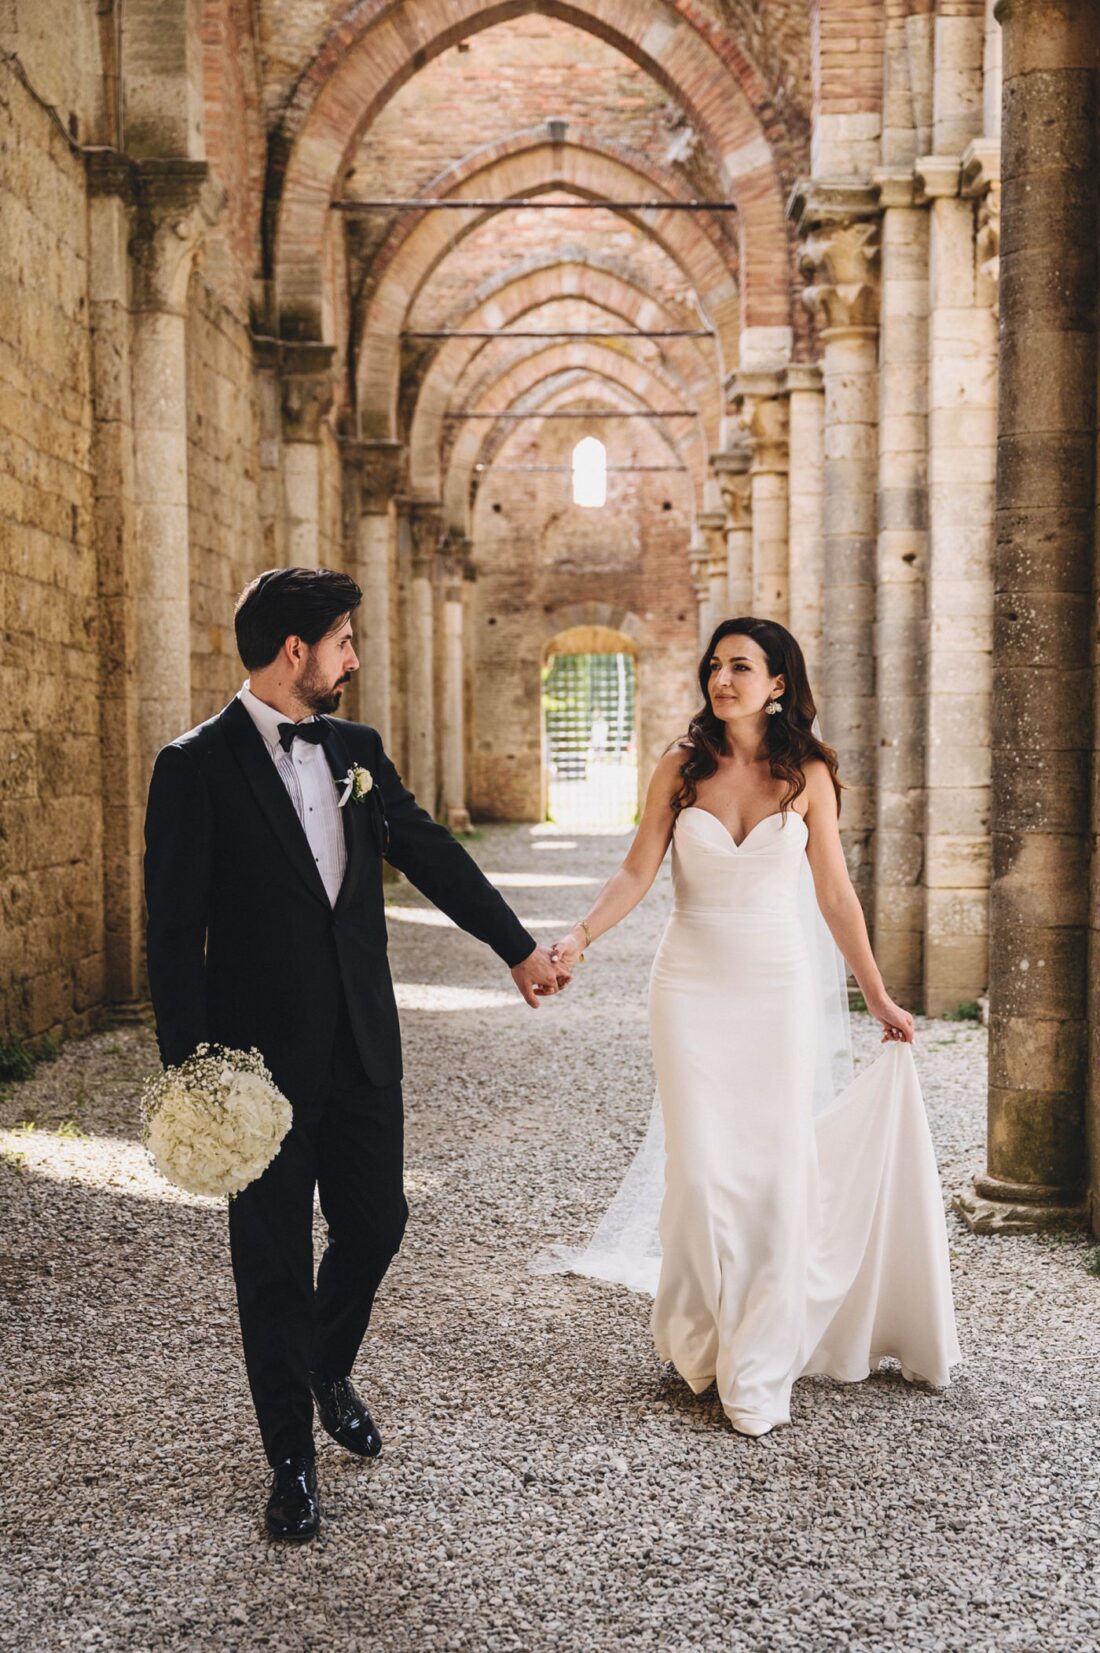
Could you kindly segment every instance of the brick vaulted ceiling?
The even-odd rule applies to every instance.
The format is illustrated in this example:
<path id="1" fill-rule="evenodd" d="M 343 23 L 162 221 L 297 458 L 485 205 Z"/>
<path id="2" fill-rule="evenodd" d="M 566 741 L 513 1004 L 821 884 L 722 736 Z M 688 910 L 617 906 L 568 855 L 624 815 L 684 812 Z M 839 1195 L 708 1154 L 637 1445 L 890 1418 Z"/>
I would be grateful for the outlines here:
<path id="1" fill-rule="evenodd" d="M 691 473 L 719 438 L 722 376 L 737 364 L 744 329 L 797 346 L 804 330 L 783 200 L 806 161 L 810 88 L 807 6 L 792 0 L 510 0 L 485 6 L 472 0 L 259 0 L 257 29 L 268 147 L 263 250 L 269 310 L 283 336 L 334 344 L 345 387 L 344 424 L 366 438 L 409 441 L 413 490 L 421 497 L 445 497 L 448 465 L 471 466 L 496 440 L 486 427 L 455 437 L 446 417 L 459 405 L 501 409 L 517 399 L 580 397 L 588 402 L 691 410 L 660 430 Z M 346 202 L 519 197 L 557 203 L 561 209 L 347 210 Z M 733 201 L 737 212 L 631 211 L 577 204 L 604 201 Z M 628 329 L 712 335 L 663 339 L 535 340 L 515 333 L 615 332 Z M 422 337 L 456 329 L 499 333 L 491 340 Z"/>

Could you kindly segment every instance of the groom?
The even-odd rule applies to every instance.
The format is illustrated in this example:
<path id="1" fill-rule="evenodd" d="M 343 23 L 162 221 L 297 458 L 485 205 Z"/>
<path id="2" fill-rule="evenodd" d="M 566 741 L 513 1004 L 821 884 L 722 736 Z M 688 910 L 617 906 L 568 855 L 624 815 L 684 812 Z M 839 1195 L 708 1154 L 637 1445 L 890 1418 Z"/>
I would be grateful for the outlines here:
<path id="1" fill-rule="evenodd" d="M 229 1236 L 247 1373 L 273 1481 L 264 1520 L 274 1538 L 312 1538 L 320 1525 L 313 1436 L 314 1400 L 323 1429 L 349 1451 L 372 1458 L 382 1450 L 378 1429 L 349 1379 L 378 1287 L 400 1243 L 408 1212 L 402 1185 L 403 1128 L 399 1026 L 387 958 L 381 862 L 385 858 L 458 924 L 500 955 L 529 1005 L 568 983 L 454 837 L 414 801 L 370 726 L 330 719 L 357 664 L 350 621 L 362 594 L 352 579 L 328 570 L 285 568 L 266 571 L 244 590 L 236 608 L 236 639 L 249 679 L 223 711 L 162 749 L 155 763 L 148 799 L 145 858 L 148 970 L 161 1056 L 166 1065 L 180 1063 L 203 1041 L 260 1050 L 293 1110 L 293 1124 L 269 1168 L 229 1204 Z M 315 1186 L 329 1233 L 314 1284 L 312 1225 Z M 351 770 L 361 771 L 355 793 L 340 807 Z"/>

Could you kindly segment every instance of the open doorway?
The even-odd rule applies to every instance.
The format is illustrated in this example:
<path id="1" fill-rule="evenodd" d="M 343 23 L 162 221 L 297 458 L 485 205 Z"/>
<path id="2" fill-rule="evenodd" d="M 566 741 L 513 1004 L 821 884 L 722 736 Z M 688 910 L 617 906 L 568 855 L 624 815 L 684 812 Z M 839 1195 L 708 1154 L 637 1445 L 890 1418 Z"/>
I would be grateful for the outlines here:
<path id="1" fill-rule="evenodd" d="M 543 742 L 546 818 L 565 829 L 590 828 L 621 831 L 636 822 L 638 806 L 637 662 L 625 639 L 614 633 L 594 635 L 598 628 L 584 628 L 584 635 L 566 633 L 552 640 L 546 651 L 542 676 Z"/>

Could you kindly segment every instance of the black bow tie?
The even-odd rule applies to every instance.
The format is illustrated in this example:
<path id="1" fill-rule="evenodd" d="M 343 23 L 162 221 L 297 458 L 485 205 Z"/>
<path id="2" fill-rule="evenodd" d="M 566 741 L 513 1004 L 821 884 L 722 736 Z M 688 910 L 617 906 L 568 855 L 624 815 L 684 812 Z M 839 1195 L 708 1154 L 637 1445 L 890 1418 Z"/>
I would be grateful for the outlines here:
<path id="1" fill-rule="evenodd" d="M 280 722 L 277 727 L 282 750 L 289 752 L 295 738 L 299 738 L 310 743 L 318 745 L 323 744 L 326 732 L 324 723 L 317 720 L 303 723 Z"/>

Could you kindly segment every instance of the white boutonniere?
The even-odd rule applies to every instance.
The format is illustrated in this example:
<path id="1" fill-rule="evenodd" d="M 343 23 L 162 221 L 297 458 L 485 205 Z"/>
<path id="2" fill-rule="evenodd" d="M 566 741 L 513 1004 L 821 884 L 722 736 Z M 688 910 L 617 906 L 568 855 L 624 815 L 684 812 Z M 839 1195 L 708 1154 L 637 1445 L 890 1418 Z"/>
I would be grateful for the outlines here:
<path id="1" fill-rule="evenodd" d="M 353 765 L 342 780 L 336 780 L 336 785 L 344 787 L 337 806 L 343 808 L 349 800 L 358 803 L 364 801 L 372 789 L 374 782 L 371 772 L 363 766 Z"/>

